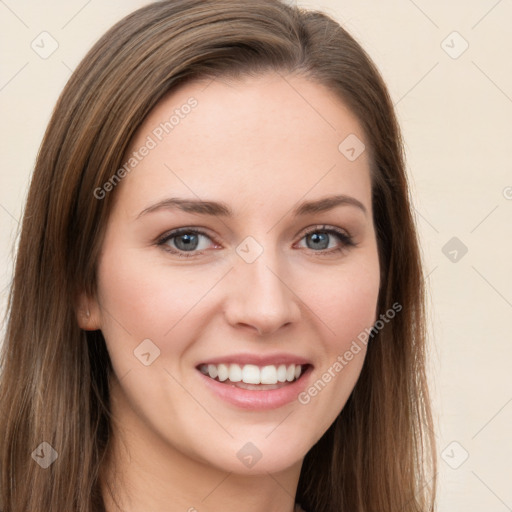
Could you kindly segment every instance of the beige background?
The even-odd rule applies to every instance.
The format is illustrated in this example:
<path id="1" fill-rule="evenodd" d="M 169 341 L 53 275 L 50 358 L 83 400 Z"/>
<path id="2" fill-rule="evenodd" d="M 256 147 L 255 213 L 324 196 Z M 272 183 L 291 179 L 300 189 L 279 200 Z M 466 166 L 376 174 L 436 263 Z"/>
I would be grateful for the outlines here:
<path id="1" fill-rule="evenodd" d="M 512 164 L 510 160 L 512 105 L 512 2 L 504 0 L 436 1 L 417 0 L 375 1 L 318 0 L 298 3 L 303 6 L 319 8 L 333 15 L 358 39 L 378 65 L 390 89 L 404 133 L 413 197 L 425 260 L 425 274 L 430 293 L 430 319 L 431 377 L 436 417 L 440 483 L 438 509 L 443 512 L 512 511 L 512 443 L 509 430 L 512 423 L 512 331 Z M 12 255 L 31 171 L 41 139 L 52 109 L 71 72 L 95 40 L 118 19 L 148 2 L 137 0 L 56 0 L 41 2 L 22 0 L 0 0 L 0 103 L 2 123 L 0 181 L 0 306 L 4 312 L 7 288 L 12 274 Z M 44 60 L 30 46 L 44 30 L 60 45 L 53 54 Z M 462 256 L 461 243 L 469 250 Z"/>

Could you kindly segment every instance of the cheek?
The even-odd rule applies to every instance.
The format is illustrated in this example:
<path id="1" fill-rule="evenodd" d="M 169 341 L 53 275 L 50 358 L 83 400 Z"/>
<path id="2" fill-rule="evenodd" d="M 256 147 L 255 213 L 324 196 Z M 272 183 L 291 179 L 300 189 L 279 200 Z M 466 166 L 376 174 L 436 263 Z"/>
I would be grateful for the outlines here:
<path id="1" fill-rule="evenodd" d="M 313 416 L 325 419 L 325 425 L 333 422 L 345 405 L 359 378 L 364 362 L 367 350 L 368 334 L 376 319 L 376 309 L 380 284 L 378 258 L 370 253 L 368 258 L 354 259 L 329 274 L 317 274 L 314 286 L 305 287 L 303 293 L 316 318 L 316 332 L 323 333 L 316 339 L 321 346 L 319 363 L 316 369 L 317 373 L 309 386 L 298 397 L 298 402 L 308 410 L 308 418 Z"/>
<path id="2" fill-rule="evenodd" d="M 99 300 L 102 313 L 102 330 L 110 350 L 119 350 L 133 358 L 133 350 L 145 339 L 151 339 L 163 354 L 172 351 L 175 356 L 186 349 L 186 340 L 200 335 L 200 331 L 215 312 L 209 294 L 214 287 L 218 293 L 225 284 L 219 282 L 226 269 L 209 267 L 202 271 L 196 266 L 178 265 L 174 267 L 141 256 L 142 252 L 135 249 L 120 250 L 121 244 L 112 243 L 105 251 L 99 266 Z M 347 259 L 346 263 L 338 266 L 314 264 L 294 268 L 289 275 L 291 287 L 299 298 L 290 298 L 304 303 L 301 321 L 316 331 L 310 334 L 318 337 L 324 351 L 331 356 L 335 353 L 344 353 L 356 337 L 374 324 L 379 287 L 379 275 L 378 258 L 375 252 L 365 251 L 360 257 Z"/>
<path id="3" fill-rule="evenodd" d="M 366 260 L 353 261 L 333 272 L 317 273 L 314 282 L 314 287 L 310 285 L 304 288 L 303 296 L 307 304 L 316 315 L 324 327 L 325 337 L 328 352 L 345 350 L 358 336 L 373 325 L 377 316 L 377 305 L 380 283 L 378 259 L 376 255 L 370 255 Z"/>
<path id="4" fill-rule="evenodd" d="M 99 300 L 102 318 L 102 331 L 113 359 L 124 366 L 133 365 L 133 352 L 145 340 L 149 339 L 154 343 L 163 356 L 170 351 L 175 355 L 184 351 L 187 337 L 176 333 L 183 334 L 181 329 L 188 328 L 189 337 L 195 334 L 189 330 L 194 328 L 190 321 L 201 298 L 214 283 L 215 275 L 200 279 L 194 278 L 194 271 L 181 268 L 173 269 L 157 264 L 150 264 L 137 256 L 137 251 L 126 251 L 122 256 L 113 252 L 100 262 L 98 277 L 99 281 Z"/>
<path id="5" fill-rule="evenodd" d="M 338 339 L 342 345 L 346 345 L 349 341 L 354 339 L 367 328 L 370 328 L 376 320 L 376 310 L 379 288 L 377 280 L 370 277 L 363 279 L 358 279 L 357 275 L 352 274 L 339 283 L 339 288 L 333 298 L 332 304 L 336 304 L 337 308 L 333 306 L 329 312 L 332 325 Z"/>

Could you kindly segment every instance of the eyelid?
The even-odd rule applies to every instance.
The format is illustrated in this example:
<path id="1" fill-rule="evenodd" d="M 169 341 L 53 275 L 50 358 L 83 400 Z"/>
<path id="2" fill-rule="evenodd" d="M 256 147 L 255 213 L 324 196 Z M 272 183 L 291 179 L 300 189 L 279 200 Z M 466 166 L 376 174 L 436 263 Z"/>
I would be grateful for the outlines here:
<path id="1" fill-rule="evenodd" d="M 352 236 L 348 230 L 341 228 L 325 224 L 317 224 L 319 225 L 314 225 L 307 228 L 299 232 L 296 236 L 301 235 L 301 240 L 305 236 L 312 233 L 317 232 L 333 232 L 337 234 L 352 240 Z"/>
<path id="2" fill-rule="evenodd" d="M 306 228 L 304 231 L 300 232 L 300 237 L 299 242 L 309 235 L 318 232 L 322 232 L 337 235 L 341 241 L 341 246 L 329 249 L 317 251 L 306 248 L 308 252 L 320 257 L 328 257 L 334 254 L 344 253 L 349 249 L 359 245 L 348 231 L 348 230 L 324 224 L 322 225 L 317 225 Z"/>
<path id="3" fill-rule="evenodd" d="M 191 257 L 203 254 L 204 251 L 200 251 L 194 250 L 189 253 L 172 248 L 166 248 L 164 247 L 169 240 L 176 238 L 183 234 L 187 234 L 192 233 L 204 236 L 209 239 L 214 243 L 220 245 L 214 236 L 202 228 L 191 226 L 184 226 L 186 227 L 176 228 L 166 232 L 162 235 L 158 237 L 155 243 L 157 246 L 161 247 L 169 253 L 184 257 Z"/>
<path id="4" fill-rule="evenodd" d="M 323 232 L 337 235 L 341 241 L 341 246 L 339 247 L 317 251 L 306 248 L 306 249 L 316 255 L 323 256 L 328 256 L 334 253 L 344 252 L 348 247 L 354 247 L 358 245 L 354 240 L 351 234 L 345 229 L 340 228 L 324 224 L 322 225 L 318 224 L 305 228 L 296 235 L 300 237 L 297 243 L 301 241 L 304 237 L 317 232 Z M 203 228 L 191 226 L 184 226 L 186 227 L 176 228 L 166 232 L 157 238 L 156 243 L 157 246 L 163 246 L 171 239 L 178 237 L 182 234 L 187 234 L 192 233 L 204 236 L 208 238 L 216 244 L 221 245 L 216 238 Z M 172 254 L 176 254 L 181 257 L 192 257 L 202 255 L 206 250 L 200 251 L 196 250 L 188 252 L 175 249 L 164 248 L 163 249 Z"/>
<path id="5" fill-rule="evenodd" d="M 170 239 L 186 233 L 194 233 L 203 235 L 218 243 L 215 239 L 215 237 L 208 232 L 201 228 L 196 227 L 192 226 L 184 226 L 186 227 L 177 228 L 167 231 L 156 239 L 156 244 L 164 243 Z"/>

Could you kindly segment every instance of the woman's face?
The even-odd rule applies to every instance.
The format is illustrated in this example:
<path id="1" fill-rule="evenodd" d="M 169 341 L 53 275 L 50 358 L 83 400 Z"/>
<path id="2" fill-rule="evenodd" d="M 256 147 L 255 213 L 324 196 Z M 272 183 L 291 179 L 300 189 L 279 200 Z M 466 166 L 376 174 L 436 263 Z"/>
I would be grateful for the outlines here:
<path id="1" fill-rule="evenodd" d="M 275 472 L 298 464 L 341 412 L 358 378 L 367 351 L 362 336 L 375 322 L 379 283 L 379 263 L 372 214 L 369 156 L 363 145 L 365 139 L 357 119 L 328 89 L 302 77 L 271 74 L 229 83 L 222 80 L 188 83 L 173 91 L 156 106 L 138 131 L 126 159 L 126 169 L 94 195 L 116 194 L 98 265 L 98 295 L 89 305 L 91 316 L 87 328 L 102 329 L 116 376 L 112 384 L 112 410 L 130 446 L 143 446 L 148 459 L 182 457 L 235 473 Z M 240 387 L 239 379 L 274 383 Z"/>

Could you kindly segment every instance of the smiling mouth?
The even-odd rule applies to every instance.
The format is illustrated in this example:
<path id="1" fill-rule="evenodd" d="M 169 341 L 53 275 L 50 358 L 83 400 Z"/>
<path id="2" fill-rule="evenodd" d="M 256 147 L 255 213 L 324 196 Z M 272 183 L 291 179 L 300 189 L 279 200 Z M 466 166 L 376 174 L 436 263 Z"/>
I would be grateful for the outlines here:
<path id="1" fill-rule="evenodd" d="M 243 389 L 260 391 L 278 389 L 288 386 L 298 380 L 311 365 L 288 364 L 259 366 L 255 365 L 221 364 L 216 365 L 208 364 L 203 364 L 196 367 L 199 371 L 208 377 L 218 382 Z"/>

